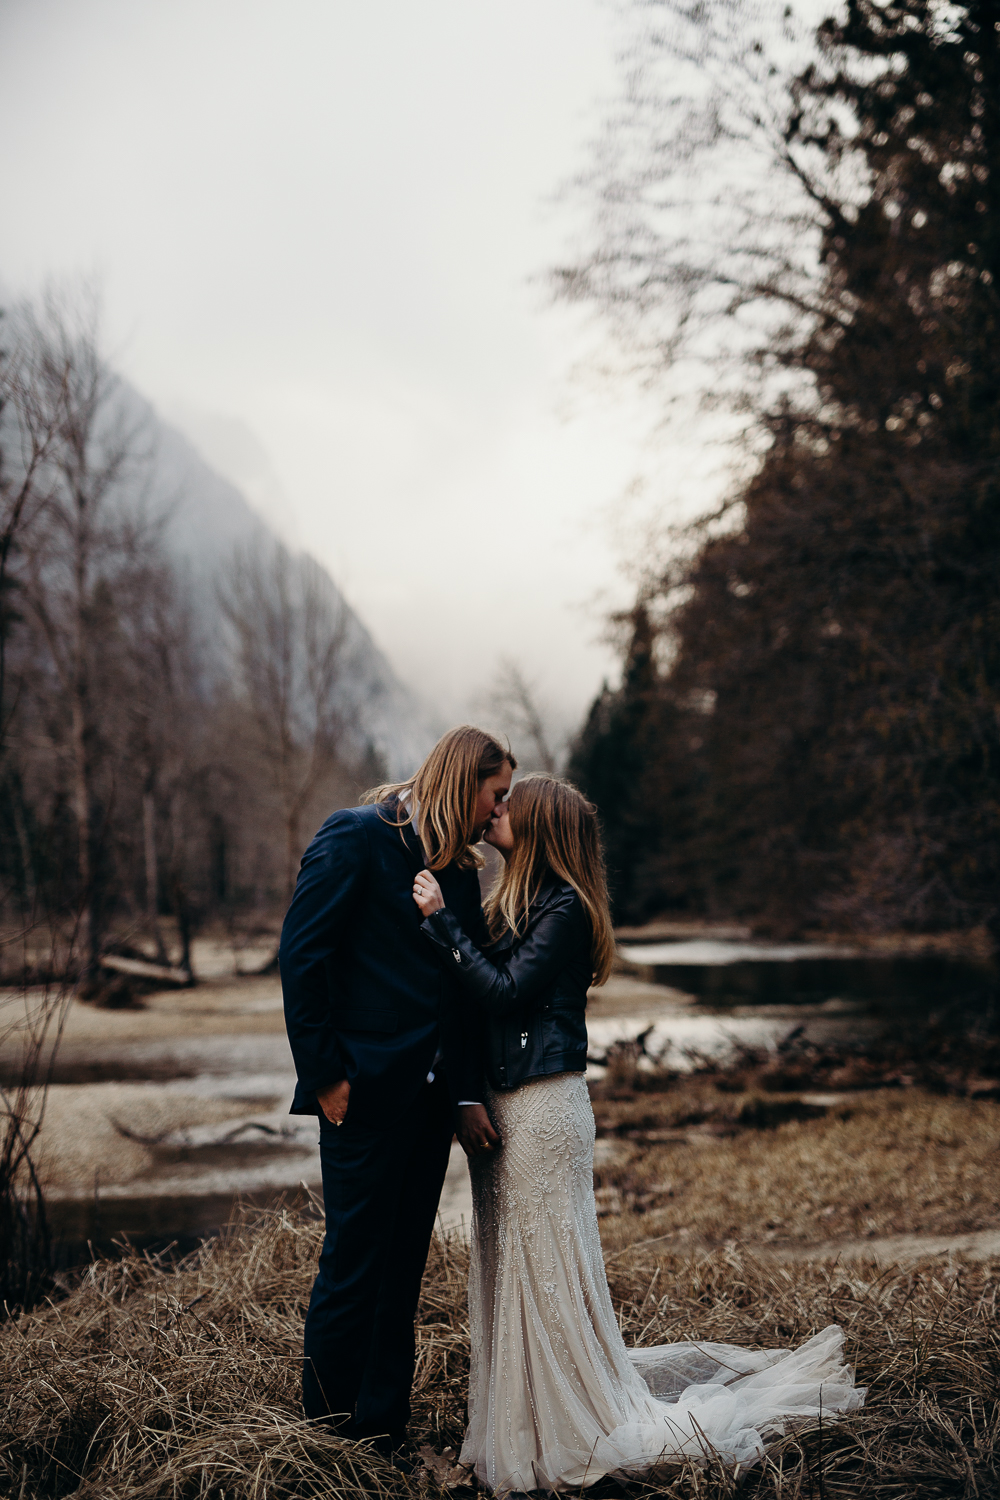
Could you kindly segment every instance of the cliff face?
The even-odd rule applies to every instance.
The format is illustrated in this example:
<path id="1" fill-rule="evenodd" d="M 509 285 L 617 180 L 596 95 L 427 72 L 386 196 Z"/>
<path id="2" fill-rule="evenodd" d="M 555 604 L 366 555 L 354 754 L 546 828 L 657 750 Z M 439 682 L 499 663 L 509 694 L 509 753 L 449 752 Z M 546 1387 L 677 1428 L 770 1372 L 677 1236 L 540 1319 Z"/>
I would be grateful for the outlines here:
<path id="1" fill-rule="evenodd" d="M 213 469 L 184 435 L 166 422 L 134 391 L 132 398 L 141 417 L 153 458 L 149 488 L 149 510 L 165 517 L 164 540 L 187 583 L 204 636 L 221 670 L 225 665 L 225 633 L 216 593 L 217 581 L 237 548 L 256 545 L 273 546 L 278 539 L 236 486 Z M 346 614 L 346 667 L 343 686 L 345 718 L 361 751 L 368 741 L 378 750 L 393 780 L 413 770 L 435 739 L 437 730 L 430 711 L 398 678 L 361 619 L 347 603 L 326 571 L 319 570 L 332 602 Z"/>

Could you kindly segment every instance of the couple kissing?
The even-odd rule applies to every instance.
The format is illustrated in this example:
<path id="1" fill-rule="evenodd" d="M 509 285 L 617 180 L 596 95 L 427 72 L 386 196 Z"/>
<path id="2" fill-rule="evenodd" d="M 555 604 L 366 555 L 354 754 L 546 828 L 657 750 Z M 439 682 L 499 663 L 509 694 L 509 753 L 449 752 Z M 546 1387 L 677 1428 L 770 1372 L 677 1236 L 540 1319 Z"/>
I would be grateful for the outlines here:
<path id="1" fill-rule="evenodd" d="M 593 1195 L 594 1118 L 585 1081 L 587 990 L 606 981 L 615 953 L 596 808 L 565 780 L 532 774 L 511 785 L 516 762 L 508 746 L 480 728 L 460 725 L 443 736 L 411 779 L 370 791 L 361 807 L 334 812 L 307 848 L 282 933 L 279 957 L 287 1028 L 298 1080 L 291 1112 L 318 1116 L 326 1232 L 304 1329 L 303 1399 L 306 1416 L 330 1423 L 345 1436 L 369 1440 L 406 1470 L 417 1301 L 454 1134 L 468 1154 L 474 1204 L 469 1291 L 471 1350 L 467 1433 L 460 1458 L 486 1489 L 503 1494 L 589 1485 L 603 1477 L 637 1478 L 686 1459 L 746 1466 L 762 1456 L 769 1441 L 820 1415 L 827 1420 L 861 1406 L 837 1326 L 828 1327 L 792 1351 L 687 1343 L 629 1349 L 622 1338 L 608 1291 Z M 475 845 L 484 839 L 500 852 L 503 869 L 482 908 Z"/>

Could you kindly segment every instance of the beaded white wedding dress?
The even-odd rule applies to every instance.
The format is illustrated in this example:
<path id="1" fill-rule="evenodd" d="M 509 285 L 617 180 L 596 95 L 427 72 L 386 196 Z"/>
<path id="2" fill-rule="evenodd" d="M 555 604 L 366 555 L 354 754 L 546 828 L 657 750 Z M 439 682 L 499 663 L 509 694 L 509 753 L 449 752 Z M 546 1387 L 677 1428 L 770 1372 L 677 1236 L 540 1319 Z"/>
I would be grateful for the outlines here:
<path id="1" fill-rule="evenodd" d="M 504 1143 L 498 1154 L 472 1160 L 474 1214 L 469 1295 L 471 1339 L 469 1424 L 460 1459 L 493 1491 L 571 1488 L 591 1483 L 609 1473 L 624 1479 L 687 1458 L 747 1465 L 761 1456 L 768 1441 L 817 1416 L 832 1418 L 858 1408 L 865 1398 L 843 1360 L 843 1334 L 831 1326 L 794 1350 L 750 1350 L 718 1344 L 677 1343 L 629 1351 L 622 1338 L 608 1291 L 593 1194 L 594 1115 L 582 1073 L 537 1079 L 507 1093 L 488 1092 L 487 1104 Z"/>

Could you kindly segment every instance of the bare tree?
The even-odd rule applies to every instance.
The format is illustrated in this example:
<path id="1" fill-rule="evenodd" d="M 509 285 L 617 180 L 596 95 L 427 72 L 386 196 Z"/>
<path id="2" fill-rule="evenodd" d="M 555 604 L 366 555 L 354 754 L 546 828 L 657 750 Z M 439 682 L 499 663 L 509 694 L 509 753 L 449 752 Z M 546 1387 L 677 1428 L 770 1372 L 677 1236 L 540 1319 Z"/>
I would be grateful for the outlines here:
<path id="1" fill-rule="evenodd" d="M 19 581 L 12 571 L 12 563 L 43 508 L 49 493 L 47 466 L 54 450 L 64 412 L 58 393 L 44 390 L 39 345 L 25 324 L 23 308 L 13 320 L 7 318 L 5 347 L 0 348 L 0 756 L 6 744 L 6 734 L 13 709 L 7 705 L 7 639 L 17 612 L 13 601 Z"/>
<path id="2" fill-rule="evenodd" d="M 593 306 L 612 330 L 632 374 L 657 387 L 665 417 L 675 410 L 690 418 L 692 392 L 710 406 L 753 417 L 783 389 L 807 386 L 801 369 L 784 357 L 808 327 L 824 324 L 834 330 L 851 316 L 848 297 L 836 297 L 818 262 L 822 232 L 848 220 L 869 189 L 848 153 L 823 152 L 822 140 L 850 137 L 849 114 L 832 100 L 800 129 L 790 132 L 790 79 L 818 62 L 817 34 L 787 6 L 748 0 L 622 0 L 621 90 L 594 146 L 590 167 L 570 189 L 589 218 L 577 255 L 552 271 L 556 295 Z"/>
<path id="3" fill-rule="evenodd" d="M 336 769 L 341 748 L 348 627 L 348 612 L 320 568 L 307 557 L 294 558 L 277 542 L 269 550 L 261 546 L 237 551 L 219 592 L 221 608 L 232 630 L 237 681 L 255 731 L 257 752 L 280 809 L 284 835 L 284 889 L 290 896 L 302 847 L 302 822 L 306 809 L 325 778 Z"/>
<path id="4" fill-rule="evenodd" d="M 185 812 L 204 769 L 199 751 L 199 725 L 206 705 L 197 698 L 201 669 L 191 614 L 173 570 L 156 548 L 141 540 L 130 547 L 130 565 L 122 570 L 118 591 L 118 622 L 123 639 L 122 670 L 129 684 L 128 707 L 129 761 L 139 784 L 134 793 L 141 806 L 136 821 L 141 823 L 141 881 L 146 930 L 152 938 L 159 962 L 169 963 L 159 919 L 161 902 L 174 910 L 183 949 L 177 964 L 191 976 L 191 916 L 186 890 L 185 828 L 191 823 Z"/>
<path id="5" fill-rule="evenodd" d="M 68 360 L 59 371 L 39 325 L 22 306 L 7 323 L 5 346 L 0 352 L 0 783 L 8 791 L 22 865 L 27 914 L 18 940 L 26 943 L 39 918 L 32 854 L 18 770 L 9 764 L 10 730 L 23 694 L 23 681 L 9 696 L 8 643 L 14 627 L 32 607 L 30 557 L 58 488 L 59 457 L 69 413 L 71 387 Z M 72 992 L 66 981 L 54 986 L 47 982 L 40 991 L 29 987 L 27 960 L 24 985 L 8 992 L 0 1006 L 0 1040 L 14 1071 L 0 1080 L 0 1305 L 6 1308 L 29 1305 L 51 1287 L 53 1248 L 34 1150 L 44 1117 L 52 1071 Z M 51 952 L 44 970 L 72 972 L 79 921 L 75 920 L 62 953 L 56 933 L 50 934 Z"/>
<path id="6" fill-rule="evenodd" d="M 18 580 L 11 567 L 44 502 L 45 487 L 41 477 L 55 437 L 58 415 L 38 401 L 31 346 L 20 329 L 8 319 L 4 329 L 4 345 L 0 350 L 0 786 L 8 795 L 21 864 L 22 911 L 30 922 L 35 912 L 37 895 L 30 842 L 26 827 L 20 778 L 8 761 L 8 738 L 19 695 L 8 701 L 8 641 L 21 617 L 17 604 Z"/>
<path id="7" fill-rule="evenodd" d="M 538 699 L 538 688 L 526 678 L 519 664 L 513 658 L 501 658 L 485 705 L 518 747 L 520 762 L 554 776 L 558 770 L 558 758 L 552 747 L 553 739 L 551 727 L 547 727 Z M 522 745 L 529 747 L 525 752 L 520 749 Z"/>
<path id="8" fill-rule="evenodd" d="M 90 968 L 98 961 L 102 932 L 100 854 L 113 781 L 104 787 L 105 806 L 101 810 L 98 783 L 119 739 L 107 716 L 112 705 L 121 706 L 121 681 L 115 679 L 119 640 L 115 595 L 120 576 L 148 533 L 133 502 L 150 455 L 144 451 L 141 425 L 134 420 L 100 349 L 97 309 L 93 299 L 74 302 L 51 294 L 39 314 L 27 306 L 17 313 L 25 373 L 15 394 L 20 429 L 29 435 L 31 459 L 39 449 L 29 490 L 35 501 L 30 528 L 22 524 L 16 580 L 26 615 L 45 648 L 55 687 L 51 725 L 56 752 L 66 757 L 77 836 L 76 856 L 78 885 L 83 897 L 82 947 Z"/>
<path id="9" fill-rule="evenodd" d="M 43 1124 L 56 1051 L 63 1031 L 73 990 L 65 983 L 44 987 L 40 993 L 27 987 L 8 992 L 0 1002 L 0 1041 L 8 1058 L 15 1059 L 13 1076 L 0 1079 L 0 1308 L 8 1309 L 29 1305 L 50 1289 L 54 1263 L 52 1238 L 46 1213 L 45 1197 L 33 1154 Z"/>

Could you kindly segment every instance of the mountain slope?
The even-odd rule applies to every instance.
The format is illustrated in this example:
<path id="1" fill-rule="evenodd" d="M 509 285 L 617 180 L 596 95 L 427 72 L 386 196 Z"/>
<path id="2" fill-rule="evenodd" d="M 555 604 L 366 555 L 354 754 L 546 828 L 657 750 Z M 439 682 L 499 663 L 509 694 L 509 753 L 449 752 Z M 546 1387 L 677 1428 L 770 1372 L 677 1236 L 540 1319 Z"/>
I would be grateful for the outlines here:
<path id="1" fill-rule="evenodd" d="M 145 399 L 131 389 L 128 396 L 152 441 L 154 454 L 149 504 L 152 512 L 166 514 L 164 541 L 188 580 L 199 615 L 210 639 L 222 644 L 222 621 L 216 597 L 216 581 L 237 547 L 275 543 L 278 539 L 262 518 L 256 514 L 238 488 L 214 470 L 181 432 L 162 420 Z M 400 779 L 414 769 L 437 736 L 429 709 L 399 679 L 360 617 L 349 605 L 326 570 L 321 570 L 334 600 L 346 613 L 349 678 L 344 687 L 358 749 L 369 739 L 383 757 L 391 777 Z"/>

